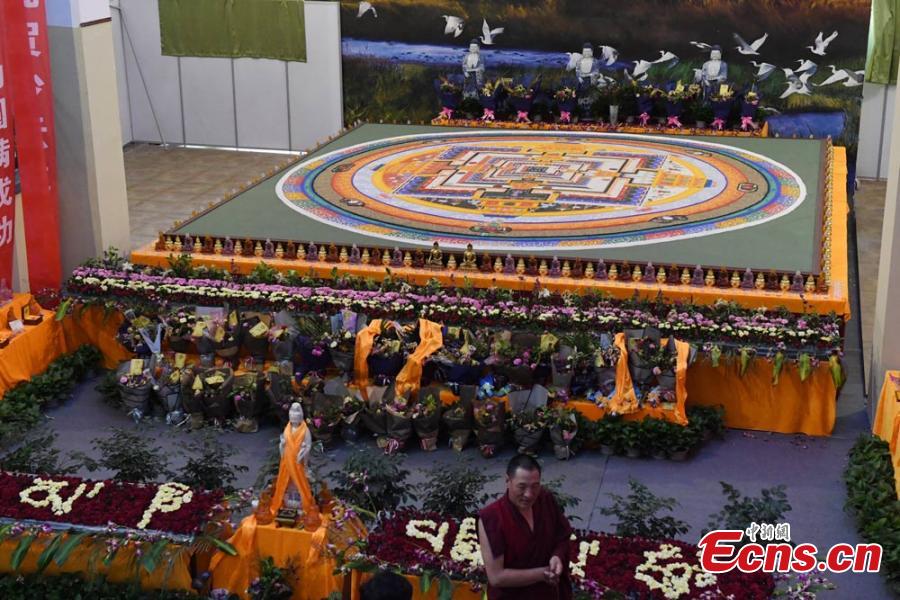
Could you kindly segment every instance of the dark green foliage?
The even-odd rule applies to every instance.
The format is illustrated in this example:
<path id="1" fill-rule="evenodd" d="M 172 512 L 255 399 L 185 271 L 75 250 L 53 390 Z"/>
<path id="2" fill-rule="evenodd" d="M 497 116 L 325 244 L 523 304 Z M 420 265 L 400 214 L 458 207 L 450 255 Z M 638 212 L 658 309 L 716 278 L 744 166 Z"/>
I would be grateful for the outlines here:
<path id="1" fill-rule="evenodd" d="M 181 255 L 177 256 L 170 254 L 167 259 L 170 271 L 173 276 L 183 278 L 189 278 L 194 276 L 194 269 L 191 255 L 183 252 Z"/>
<path id="2" fill-rule="evenodd" d="M 688 524 L 671 516 L 657 516 L 660 511 L 672 511 L 680 505 L 674 498 L 657 497 L 643 484 L 631 478 L 629 480 L 630 493 L 625 497 L 615 494 L 607 494 L 613 501 L 611 506 L 600 509 L 601 514 L 618 517 L 615 526 L 615 535 L 629 537 L 642 537 L 652 539 L 673 539 L 689 530 Z"/>
<path id="3" fill-rule="evenodd" d="M 150 442 L 153 438 L 138 431 L 129 431 L 113 428 L 109 437 L 92 439 L 92 446 L 101 456 L 100 460 L 95 460 L 81 453 L 75 454 L 91 472 L 101 469 L 113 471 L 112 479 L 131 482 L 158 482 L 173 475 L 168 468 L 168 460 L 161 447 L 153 446 Z"/>
<path id="4" fill-rule="evenodd" d="M 848 465 L 844 475 L 847 492 L 846 510 L 855 518 L 860 535 L 866 542 L 881 544 L 883 549 L 881 572 L 886 578 L 895 596 L 900 596 L 900 503 L 897 499 L 893 466 L 888 444 L 879 438 L 867 434 L 861 435 L 850 452 Z"/>
<path id="5" fill-rule="evenodd" d="M 208 431 L 201 436 L 188 443 L 181 444 L 188 459 L 186 464 L 176 473 L 175 480 L 190 486 L 210 490 L 222 488 L 226 493 L 232 493 L 235 489 L 233 484 L 238 474 L 249 470 L 247 466 L 229 464 L 228 460 L 238 453 L 233 448 L 225 447 L 214 433 Z"/>
<path id="6" fill-rule="evenodd" d="M 484 492 L 484 486 L 490 480 L 481 469 L 472 466 L 470 461 L 460 462 L 451 466 L 437 464 L 427 472 L 426 479 L 420 486 L 421 492 L 422 506 L 424 510 L 452 516 L 461 519 L 475 513 L 486 504 L 490 496 Z"/>
<path id="7" fill-rule="evenodd" d="M 67 574 L 52 576 L 34 574 L 28 575 L 9 575 L 5 574 L 0 577 L 0 598 L 7 600 L 169 600 L 189 600 L 198 598 L 194 594 L 184 591 L 155 590 L 149 591 L 142 590 L 138 584 L 123 584 L 111 583 L 102 578 L 87 581 L 74 574 Z"/>
<path id="8" fill-rule="evenodd" d="M 254 580 L 247 591 L 250 600 L 286 600 L 291 598 L 293 590 L 290 582 L 293 575 L 290 568 L 278 568 L 270 556 L 260 561 L 260 573 L 259 578 Z"/>
<path id="9" fill-rule="evenodd" d="M 580 520 L 580 517 L 571 516 L 571 511 L 575 509 L 580 503 L 581 499 L 575 496 L 567 494 L 563 490 L 563 485 L 566 477 L 562 476 L 561 477 L 543 482 L 542 487 L 553 495 L 558 505 L 566 516 L 571 520 Z"/>
<path id="10" fill-rule="evenodd" d="M 263 261 L 260 261 L 248 275 L 246 280 L 251 283 L 268 284 L 273 284 L 279 282 L 281 278 L 279 271 L 275 268 L 270 266 Z"/>
<path id="11" fill-rule="evenodd" d="M 104 375 L 98 382 L 95 389 L 101 396 L 106 403 L 115 408 L 119 408 L 122 403 L 122 397 L 121 388 L 118 381 L 118 374 L 114 371 L 107 371 Z"/>
<path id="12" fill-rule="evenodd" d="M 60 451 L 53 447 L 58 435 L 54 431 L 33 438 L 26 441 L 14 451 L 0 458 L 0 471 L 40 474 L 65 475 L 74 474 L 78 468 L 78 464 L 62 464 L 60 457 Z"/>
<path id="13" fill-rule="evenodd" d="M 733 486 L 725 482 L 720 482 L 726 502 L 721 511 L 710 515 L 708 526 L 709 530 L 716 529 L 744 530 L 754 523 L 761 523 L 776 524 L 785 521 L 785 513 L 790 511 L 791 507 L 787 499 L 784 485 L 761 489 L 760 497 L 745 497 Z"/>
<path id="14" fill-rule="evenodd" d="M 412 487 L 407 481 L 410 472 L 402 468 L 403 455 L 389 455 L 364 449 L 360 449 L 349 456 L 340 470 L 333 473 L 333 478 L 336 484 L 334 492 L 337 497 L 355 507 L 369 521 L 373 520 L 379 512 L 395 509 L 415 498 Z"/>
<path id="15" fill-rule="evenodd" d="M 36 376 L 8 391 L 0 402 L 0 447 L 7 446 L 41 421 L 41 408 L 51 402 L 68 398 L 77 383 L 89 375 L 99 364 L 102 355 L 96 347 L 86 345 L 81 347 L 72 353 L 61 357 L 52 362 L 44 373 Z"/>

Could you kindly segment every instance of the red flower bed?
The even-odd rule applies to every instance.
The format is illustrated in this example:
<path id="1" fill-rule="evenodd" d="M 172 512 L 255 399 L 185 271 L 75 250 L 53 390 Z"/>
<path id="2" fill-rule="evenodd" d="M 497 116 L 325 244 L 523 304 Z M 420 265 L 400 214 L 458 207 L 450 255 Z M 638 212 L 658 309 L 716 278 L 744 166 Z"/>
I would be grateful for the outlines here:
<path id="1" fill-rule="evenodd" d="M 137 484 L 105 480 L 102 489 L 92 498 L 86 497 L 97 481 L 65 476 L 46 476 L 0 473 L 0 517 L 18 520 L 28 519 L 38 521 L 55 522 L 86 526 L 106 526 L 110 523 L 123 527 L 136 529 L 145 512 L 150 506 L 160 486 L 156 484 Z M 156 509 L 145 529 L 178 534 L 191 535 L 200 532 L 214 506 L 222 502 L 223 496 L 222 491 L 208 491 L 194 489 L 192 499 L 177 510 L 167 513 Z M 36 507 L 21 500 L 20 493 L 33 485 L 37 478 L 55 481 L 67 481 L 68 485 L 60 490 L 59 495 L 64 501 L 69 499 L 81 483 L 88 484 L 84 494 L 72 503 L 71 511 L 62 515 L 54 514 L 51 506 Z M 37 492 L 31 495 L 32 500 L 41 501 L 47 497 L 47 492 Z"/>
<path id="2" fill-rule="evenodd" d="M 746 574 L 738 571 L 714 576 L 704 573 L 697 562 L 697 546 L 677 541 L 619 537 L 608 534 L 580 531 L 571 542 L 570 565 L 574 587 L 588 597 L 600 598 L 609 591 L 644 598 L 665 599 L 665 590 L 644 578 L 662 583 L 665 573 L 686 583 L 679 598 L 739 598 L 749 600 L 770 598 L 776 586 L 771 575 L 763 573 Z M 455 519 L 431 513 L 401 511 L 385 519 L 369 533 L 364 551 L 368 560 L 376 564 L 396 566 L 405 572 L 417 575 L 427 571 L 447 573 L 453 579 L 481 583 L 487 581 L 483 569 L 453 558 L 453 549 L 462 524 Z M 418 527 L 433 536 L 432 540 L 408 536 L 407 525 L 411 520 L 430 521 L 436 525 Z M 647 553 L 662 553 L 652 565 Z M 432 544 L 433 540 L 440 540 L 441 550 L 435 553 Z M 686 563 L 691 568 L 670 567 L 673 563 Z M 594 555 L 589 548 L 594 540 L 597 551 Z M 440 527 L 446 523 L 448 528 L 442 537 Z M 582 565 L 578 565 L 580 558 L 586 558 Z"/>

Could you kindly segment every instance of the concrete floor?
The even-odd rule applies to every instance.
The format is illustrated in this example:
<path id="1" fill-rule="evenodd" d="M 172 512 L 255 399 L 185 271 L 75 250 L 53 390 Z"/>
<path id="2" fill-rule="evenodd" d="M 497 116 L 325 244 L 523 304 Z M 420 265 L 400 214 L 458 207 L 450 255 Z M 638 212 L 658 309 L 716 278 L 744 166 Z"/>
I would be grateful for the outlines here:
<path id="1" fill-rule="evenodd" d="M 869 356 L 885 184 L 864 181 L 856 197 L 856 222 L 859 245 L 859 279 L 855 279 L 855 261 L 851 260 L 851 289 L 860 281 L 861 306 L 854 299 L 853 314 L 862 320 L 863 340 L 855 327 L 848 327 L 846 366 L 849 379 L 838 401 L 838 419 L 833 436 L 825 439 L 731 430 L 723 440 L 712 442 L 687 463 L 606 457 L 591 452 L 564 463 L 545 456 L 546 477 L 566 476 L 565 490 L 581 499 L 576 526 L 608 529 L 610 521 L 597 509 L 608 504 L 607 493 L 625 493 L 629 476 L 647 484 L 657 494 L 675 497 L 682 504 L 677 516 L 691 524 L 691 530 L 683 539 L 696 542 L 710 515 L 721 507 L 719 480 L 732 483 L 745 493 L 758 494 L 761 488 L 784 483 L 793 509 L 788 515 L 793 540 L 815 542 L 820 549 L 839 542 L 859 542 L 853 522 L 842 509 L 845 499 L 842 478 L 848 451 L 859 434 L 869 430 L 866 399 L 863 390 L 862 355 Z M 139 246 L 155 239 L 157 232 L 165 229 L 262 174 L 284 165 L 292 156 L 211 150 L 167 149 L 149 145 L 131 145 L 125 154 L 133 244 Z M 60 433 L 59 446 L 65 450 L 90 451 L 90 440 L 111 426 L 135 427 L 124 415 L 104 405 L 89 383 L 81 387 L 70 402 L 51 411 L 48 426 Z M 236 461 L 251 467 L 239 484 L 250 485 L 279 431 L 271 424 L 256 434 L 222 433 L 224 441 L 240 451 Z M 826 597 L 878 599 L 891 597 L 879 575 L 837 574 L 830 576 L 839 589 Z M 452 451 L 444 449 L 432 454 L 412 451 L 405 463 L 413 470 L 458 460 Z M 187 435 L 156 423 L 146 426 L 161 446 L 173 451 Z M 497 480 L 493 490 L 499 490 L 503 458 L 483 460 L 470 450 L 466 454 Z M 345 445 L 327 455 L 326 470 L 337 468 L 349 450 Z M 857 248 L 850 247 L 851 258 Z"/>

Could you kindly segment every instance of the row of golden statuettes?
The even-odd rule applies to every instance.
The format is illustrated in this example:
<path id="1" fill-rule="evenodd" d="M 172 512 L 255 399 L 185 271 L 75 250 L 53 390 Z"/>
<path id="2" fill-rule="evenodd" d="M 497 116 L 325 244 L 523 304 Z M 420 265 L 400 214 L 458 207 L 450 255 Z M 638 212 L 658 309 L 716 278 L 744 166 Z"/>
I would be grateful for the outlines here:
<path id="1" fill-rule="evenodd" d="M 470 243 L 457 259 L 457 253 L 448 252 L 446 258 L 437 241 L 427 253 L 421 249 L 409 250 L 351 246 L 319 245 L 311 242 L 305 246 L 291 241 L 284 243 L 249 239 L 233 240 L 229 237 L 221 238 L 168 235 L 160 233 L 154 249 L 161 252 L 252 257 L 264 259 L 301 260 L 316 262 L 373 265 L 440 270 L 477 272 L 524 276 L 577 278 L 604 280 L 620 280 L 665 285 L 686 285 L 800 292 L 827 292 L 828 286 L 827 277 L 795 272 L 793 276 L 772 271 L 768 275 L 747 269 L 742 273 L 720 269 L 672 265 L 656 267 L 651 263 L 630 266 L 627 261 L 607 265 L 602 259 L 596 262 L 579 259 L 541 259 L 506 254 L 506 259 L 483 252 L 480 259 Z"/>

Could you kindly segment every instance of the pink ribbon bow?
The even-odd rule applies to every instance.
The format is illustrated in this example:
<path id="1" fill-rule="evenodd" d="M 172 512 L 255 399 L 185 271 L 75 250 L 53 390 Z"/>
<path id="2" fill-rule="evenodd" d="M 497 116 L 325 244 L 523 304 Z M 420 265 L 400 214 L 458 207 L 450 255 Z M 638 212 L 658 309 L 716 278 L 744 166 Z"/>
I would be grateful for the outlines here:
<path id="1" fill-rule="evenodd" d="M 488 108 L 484 108 L 483 116 L 481 118 L 482 121 L 494 121 L 495 117 L 494 110 Z"/>
<path id="2" fill-rule="evenodd" d="M 570 123 L 571 121 L 571 113 L 568 111 L 561 111 L 560 114 L 560 120 L 561 122 Z"/>
<path id="3" fill-rule="evenodd" d="M 749 116 L 741 116 L 741 129 L 745 131 L 750 127 L 754 130 L 758 130 L 758 125 L 754 122 L 753 117 Z"/>
<path id="4" fill-rule="evenodd" d="M 517 115 L 516 122 L 524 122 L 529 123 L 531 122 L 528 116 L 528 111 L 523 111 L 519 110 L 521 111 L 517 111 Z"/>
<path id="5" fill-rule="evenodd" d="M 649 123 L 650 117 L 649 113 L 645 112 L 641 114 L 640 114 L 638 118 L 639 118 L 641 126 L 645 126 Z"/>
<path id="6" fill-rule="evenodd" d="M 384 453 L 390 455 L 394 454 L 399 451 L 401 446 L 400 442 L 396 439 L 390 438 L 387 442 L 385 446 Z"/>
<path id="7" fill-rule="evenodd" d="M 725 123 L 723 119 L 718 117 L 716 117 L 712 122 L 712 127 L 720 131 L 724 128 Z"/>
<path id="8" fill-rule="evenodd" d="M 682 123 L 680 121 L 678 116 L 668 116 L 667 119 L 667 126 L 672 126 L 680 128 L 682 127 Z"/>
<path id="9" fill-rule="evenodd" d="M 445 119 L 449 120 L 452 119 L 453 114 L 454 110 L 451 108 L 447 107 L 443 107 L 440 113 L 439 117 Z"/>

